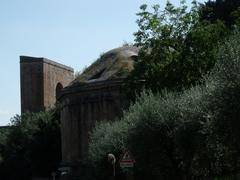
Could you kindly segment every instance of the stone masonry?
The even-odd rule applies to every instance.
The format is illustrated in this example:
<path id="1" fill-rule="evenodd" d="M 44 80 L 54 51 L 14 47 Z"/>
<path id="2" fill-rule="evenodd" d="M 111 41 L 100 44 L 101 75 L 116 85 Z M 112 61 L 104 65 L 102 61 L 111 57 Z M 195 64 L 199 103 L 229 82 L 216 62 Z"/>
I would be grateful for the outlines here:
<path id="1" fill-rule="evenodd" d="M 123 110 L 128 107 L 129 102 L 124 93 L 124 85 L 125 81 L 133 67 L 135 61 L 138 55 L 138 51 L 137 47 L 127 46 L 126 47 L 122 47 L 111 50 L 104 54 L 75 79 L 70 85 L 63 89 L 59 98 L 59 102 L 61 103 L 61 125 L 62 147 L 62 166 L 69 169 L 68 175 L 61 179 L 66 180 L 71 180 L 80 178 L 82 175 L 84 167 L 83 161 L 87 158 L 90 135 L 96 123 L 104 120 L 113 121 L 122 116 Z"/>
<path id="2" fill-rule="evenodd" d="M 56 102 L 57 97 L 60 92 L 62 88 L 66 87 L 74 78 L 73 73 L 73 69 L 69 67 L 55 62 L 45 58 L 40 57 L 36 57 L 20 56 L 20 70 L 21 92 L 21 112 L 24 113 L 28 111 L 33 112 L 38 112 L 45 109 L 53 106 Z"/>
<path id="3" fill-rule="evenodd" d="M 61 124 L 62 154 L 62 159 L 61 168 L 69 171 L 60 179 L 67 180 L 72 180 L 80 177 L 84 167 L 83 160 L 87 157 L 90 135 L 97 121 L 107 120 L 112 121 L 122 116 L 123 110 L 128 107 L 129 102 L 124 93 L 123 86 L 128 75 L 133 70 L 135 61 L 137 60 L 138 52 L 138 48 L 131 46 L 125 46 L 108 51 L 105 53 L 82 73 L 73 80 L 73 69 L 69 67 L 52 61 L 45 58 L 41 58 L 22 56 L 20 58 L 21 88 L 21 109 L 22 113 L 29 111 L 32 112 L 37 112 L 53 106 L 57 99 L 61 106 L 61 112 L 60 116 Z"/>

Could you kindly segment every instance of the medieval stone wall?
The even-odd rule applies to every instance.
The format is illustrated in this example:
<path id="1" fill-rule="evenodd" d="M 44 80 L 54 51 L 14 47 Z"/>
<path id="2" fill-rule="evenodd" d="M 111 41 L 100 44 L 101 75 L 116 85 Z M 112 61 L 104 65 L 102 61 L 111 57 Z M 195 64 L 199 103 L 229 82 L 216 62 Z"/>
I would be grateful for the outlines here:
<path id="1" fill-rule="evenodd" d="M 44 108 L 43 103 L 43 85 L 42 87 L 43 81 L 43 75 L 42 77 L 43 71 L 43 65 L 39 58 L 34 60 L 36 61 L 32 61 L 27 57 L 20 56 L 20 74 L 21 94 L 21 109 L 22 113 L 28 111 L 37 112 L 43 109 Z"/>
<path id="2" fill-rule="evenodd" d="M 38 112 L 54 105 L 56 101 L 56 90 L 58 83 L 60 88 L 67 86 L 73 79 L 73 69 L 69 67 L 54 62 L 45 58 L 39 58 L 24 56 L 20 56 L 20 67 L 21 99 L 21 112 L 23 113 L 28 111 L 33 112 Z"/>
<path id="3" fill-rule="evenodd" d="M 30 111 L 37 112 L 54 105 L 57 98 L 61 106 L 61 116 L 62 156 L 62 160 L 61 167 L 69 169 L 69 171 L 66 179 L 70 180 L 80 176 L 82 169 L 81 163 L 86 157 L 88 152 L 89 140 L 90 134 L 97 121 L 108 120 L 114 120 L 122 115 L 123 109 L 128 106 L 128 102 L 122 90 L 123 83 L 128 74 L 133 68 L 134 60 L 138 53 L 138 47 L 122 47 L 114 49 L 108 52 L 94 63 L 77 78 L 73 82 L 73 69 L 63 65 L 44 58 L 36 58 L 24 56 L 20 56 L 21 78 L 21 104 L 22 112 Z"/>
<path id="4" fill-rule="evenodd" d="M 94 126 L 97 121 L 106 120 L 113 120 L 117 117 L 122 115 L 123 108 L 126 104 L 126 100 L 122 91 L 122 80 L 107 80 L 109 81 L 98 82 L 87 84 L 82 85 L 74 87 L 70 87 L 64 90 L 60 99 L 62 105 L 61 116 L 62 150 L 62 159 L 63 163 L 70 164 L 77 164 L 86 157 L 88 149 L 89 139 L 89 134 L 92 130 Z"/>
<path id="5" fill-rule="evenodd" d="M 56 101 L 57 97 L 57 93 L 56 93 L 58 89 L 56 88 L 59 88 L 59 92 L 60 92 L 62 88 L 63 88 L 70 84 L 69 83 L 73 81 L 73 69 L 72 69 L 68 67 L 45 59 L 44 61 L 43 68 L 43 97 L 44 97 L 43 101 L 44 103 L 44 107 L 50 107 L 54 105 Z"/>

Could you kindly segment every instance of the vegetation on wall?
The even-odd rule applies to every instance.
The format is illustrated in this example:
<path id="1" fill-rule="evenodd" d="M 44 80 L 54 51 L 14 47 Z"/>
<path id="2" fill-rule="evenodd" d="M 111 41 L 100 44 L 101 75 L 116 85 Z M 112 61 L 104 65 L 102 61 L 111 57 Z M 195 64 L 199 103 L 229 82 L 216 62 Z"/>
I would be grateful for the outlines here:
<path id="1" fill-rule="evenodd" d="M 136 161 L 134 168 L 135 178 L 139 180 L 158 179 L 170 180 L 211 179 L 222 178 L 231 176 L 236 179 L 240 169 L 240 136 L 239 132 L 240 124 L 240 31 L 231 32 L 239 26 L 239 2 L 235 0 L 217 0 L 208 2 L 199 6 L 194 0 L 191 9 L 187 7 L 185 1 L 181 1 L 180 7 L 174 7 L 169 1 L 163 11 L 156 4 L 151 11 L 146 4 L 141 6 L 137 22 L 139 29 L 135 34 L 135 44 L 141 48 L 135 67 L 127 81 L 127 88 L 129 96 L 136 99 L 120 120 L 113 122 L 101 122 L 97 124 L 91 135 L 91 139 L 87 161 L 82 162 L 89 171 L 85 174 L 92 179 L 105 179 L 109 174 L 109 169 L 106 157 L 107 153 L 112 152 L 117 157 L 116 177 L 122 177 L 123 171 L 119 166 L 118 162 L 124 150 L 130 150 Z M 16 116 L 12 119 L 11 128 L 5 131 L 0 131 L 0 180 L 30 179 L 34 176 L 43 177 L 49 177 L 52 171 L 56 170 L 59 164 L 61 155 L 59 118 L 58 109 L 37 113 L 27 113 L 20 116 Z"/>

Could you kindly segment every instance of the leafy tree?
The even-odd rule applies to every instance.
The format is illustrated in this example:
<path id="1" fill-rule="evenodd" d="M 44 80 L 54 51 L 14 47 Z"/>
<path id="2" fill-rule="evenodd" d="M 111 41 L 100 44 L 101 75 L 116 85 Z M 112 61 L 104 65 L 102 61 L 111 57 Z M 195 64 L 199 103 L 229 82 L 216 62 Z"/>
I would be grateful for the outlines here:
<path id="1" fill-rule="evenodd" d="M 237 174 L 240 169 L 240 160 L 239 158 L 240 148 L 239 144 L 240 136 L 238 129 L 240 128 L 240 105 L 240 101 L 239 90 L 240 86 L 239 82 L 240 78 L 239 74 L 240 72 L 240 60 L 239 62 L 240 54 L 240 35 L 239 31 L 235 31 L 233 35 L 225 41 L 224 45 L 220 48 L 218 58 L 218 63 L 214 69 L 213 73 L 210 77 L 212 82 L 211 86 L 214 87 L 214 91 L 209 95 L 209 109 L 212 113 L 211 118 L 211 129 L 209 139 L 210 143 L 213 147 L 214 151 L 213 157 L 215 158 L 217 166 L 215 171 L 220 174 Z"/>
<path id="2" fill-rule="evenodd" d="M 35 113 L 27 113 L 20 116 L 18 115 L 12 118 L 12 122 L 6 140 L 1 149 L 2 161 L 0 165 L 0 172 L 1 179 L 9 179 L 7 180 L 16 179 L 30 179 L 34 176 L 41 177 L 49 177 L 52 171 L 56 170 L 57 166 L 59 165 L 61 154 L 59 119 L 57 110 L 50 110 L 50 111 Z"/>
<path id="3" fill-rule="evenodd" d="M 209 0 L 203 5 L 201 5 L 200 12 L 200 17 L 201 21 L 205 21 L 204 20 L 214 23 L 219 20 L 220 20 L 226 24 L 229 27 L 237 23 L 239 23 L 240 17 L 240 1 L 238 0 Z"/>
<path id="4" fill-rule="evenodd" d="M 127 90 L 132 98 L 135 92 L 140 92 L 143 88 L 150 89 L 154 92 L 158 92 L 165 88 L 173 90 L 179 90 L 185 87 L 189 87 L 199 82 L 203 75 L 207 73 L 212 68 L 215 63 L 218 43 L 226 33 L 225 25 L 219 21 L 212 23 L 199 21 L 199 17 L 198 6 L 195 0 L 193 3 L 192 8 L 188 11 L 185 1 L 181 1 L 181 6 L 177 8 L 173 6 L 170 2 L 167 3 L 165 9 L 161 12 L 158 5 L 153 6 L 153 12 L 148 11 L 147 5 L 142 5 L 138 14 L 139 18 L 137 21 L 139 29 L 135 34 L 135 41 L 137 46 L 141 47 L 138 60 L 135 64 L 135 67 L 128 80 L 127 85 Z"/>
<path id="5" fill-rule="evenodd" d="M 240 136 L 239 137 L 240 120 L 240 98 L 239 94 L 240 86 L 240 32 L 235 32 L 220 48 L 217 58 L 218 60 L 216 64 L 209 74 L 205 76 L 202 83 L 194 87 L 187 89 L 182 92 L 170 92 L 164 91 L 160 94 L 156 94 L 143 92 L 140 96 L 124 115 L 121 120 L 113 123 L 102 123 L 96 127 L 93 133 L 89 151 L 90 155 L 90 161 L 95 163 L 94 170 L 99 169 L 105 153 L 109 151 L 118 154 L 123 147 L 130 149 L 136 161 L 134 169 L 137 175 L 137 179 L 163 179 L 167 180 L 176 179 L 184 180 L 197 179 L 214 179 L 217 177 L 232 177 L 236 179 L 236 175 L 240 167 L 240 150 L 239 146 Z"/>

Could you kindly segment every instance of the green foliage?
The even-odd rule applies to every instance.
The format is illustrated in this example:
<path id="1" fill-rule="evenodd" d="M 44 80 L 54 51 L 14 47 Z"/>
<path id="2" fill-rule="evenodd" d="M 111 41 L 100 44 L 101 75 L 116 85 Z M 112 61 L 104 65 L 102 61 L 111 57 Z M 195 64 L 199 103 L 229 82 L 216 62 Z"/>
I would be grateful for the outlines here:
<path id="1" fill-rule="evenodd" d="M 0 151 L 1 153 L 2 152 L 6 143 L 7 138 L 10 128 L 10 126 L 6 126 L 4 127 L 5 126 L 1 127 L 0 132 Z M 0 163 L 2 163 L 3 159 L 2 154 L 0 153 Z"/>
<path id="2" fill-rule="evenodd" d="M 143 96 L 143 101 L 141 103 L 144 108 L 141 111 L 140 116 L 135 116 L 133 120 L 135 123 L 133 127 L 129 130 L 128 141 L 130 148 L 136 159 L 137 174 L 139 174 L 141 179 L 184 179 L 184 176 L 191 177 L 192 175 L 191 167 L 195 157 L 196 152 L 201 150 L 203 143 L 204 145 L 203 136 L 201 130 L 207 114 L 204 110 L 206 102 L 203 98 L 206 92 L 203 87 L 199 86 L 200 87 L 193 88 L 182 94 L 178 94 L 166 93 L 162 95 L 155 95 Z"/>
<path id="3" fill-rule="evenodd" d="M 129 128 L 127 123 L 123 121 L 109 122 L 105 122 L 97 123 L 97 124 L 91 137 L 91 142 L 89 148 L 89 153 L 90 167 L 94 167 L 94 174 L 97 178 L 98 179 L 105 179 L 107 175 L 108 177 L 109 172 L 107 160 L 107 153 L 111 153 L 115 154 L 116 158 L 119 160 L 121 154 L 124 147 L 126 143 L 126 140 L 124 134 L 127 134 Z"/>
<path id="4" fill-rule="evenodd" d="M 215 158 L 215 162 L 218 166 L 214 167 L 216 172 L 219 174 L 230 173 L 236 174 L 239 170 L 240 166 L 240 161 L 239 157 L 240 149 L 239 143 L 240 137 L 239 133 L 240 123 L 240 98 L 239 93 L 240 83 L 240 47 L 239 32 L 235 32 L 235 35 L 231 37 L 225 42 L 223 47 L 219 50 L 219 54 L 218 58 L 219 62 L 215 68 L 213 73 L 210 77 L 211 81 L 212 81 L 211 86 L 214 87 L 214 91 L 209 95 L 209 109 L 214 113 L 211 118 L 211 130 L 209 135 L 208 140 L 213 152 L 213 157 Z"/>
<path id="5" fill-rule="evenodd" d="M 0 165 L 1 173 L 1 179 L 31 179 L 32 176 L 45 177 L 49 177 L 52 171 L 56 170 L 56 169 L 59 164 L 61 153 L 59 119 L 57 110 L 50 110 L 50 111 L 35 113 L 27 113 L 20 116 L 16 115 L 11 121 L 11 125 L 4 143 L 2 145 L 1 151 L 2 161 Z"/>
<path id="6" fill-rule="evenodd" d="M 200 17 L 201 21 L 205 21 L 205 20 L 210 22 L 213 23 L 219 20 L 220 20 L 225 23 L 228 27 L 230 27 L 234 25 L 239 23 L 240 17 L 240 1 L 238 0 L 208 0 L 205 4 L 201 6 L 200 11 Z"/>
<path id="7" fill-rule="evenodd" d="M 139 18 L 137 21 L 139 29 L 134 35 L 136 44 L 141 47 L 139 54 L 139 58 L 137 63 L 135 63 L 135 67 L 128 80 L 127 85 L 127 90 L 131 97 L 134 97 L 135 92 L 140 92 L 143 88 L 150 89 L 154 92 L 158 92 L 165 88 L 173 90 L 179 90 L 184 87 L 188 87 L 199 82 L 203 75 L 207 73 L 212 68 L 215 63 L 218 44 L 227 33 L 225 25 L 219 21 L 212 23 L 199 21 L 198 5 L 194 0 L 192 7 L 189 11 L 185 1 L 181 1 L 181 7 L 175 7 L 170 3 L 168 2 L 164 10 L 160 11 L 158 5 L 153 6 L 153 11 L 151 12 L 147 10 L 147 5 L 142 5 L 138 14 Z"/>
<path id="8" fill-rule="evenodd" d="M 238 174 L 240 166 L 240 148 L 239 144 L 240 138 L 239 132 L 240 124 L 240 97 L 239 93 L 240 89 L 240 32 L 235 32 L 220 48 L 217 58 L 217 63 L 209 75 L 204 77 L 204 82 L 181 93 L 164 91 L 160 94 L 154 94 L 151 92 L 143 92 L 133 105 L 129 109 L 121 120 L 114 123 L 102 123 L 97 126 L 92 135 L 92 141 L 90 145 L 90 161 L 95 163 L 94 169 L 100 169 L 100 164 L 104 159 L 106 152 L 114 152 L 118 157 L 123 147 L 129 149 L 132 153 L 136 161 L 134 170 L 137 179 L 163 179 L 168 180 L 177 179 L 181 180 L 190 179 L 213 179 L 216 177 L 238 177 L 233 175 Z"/>

